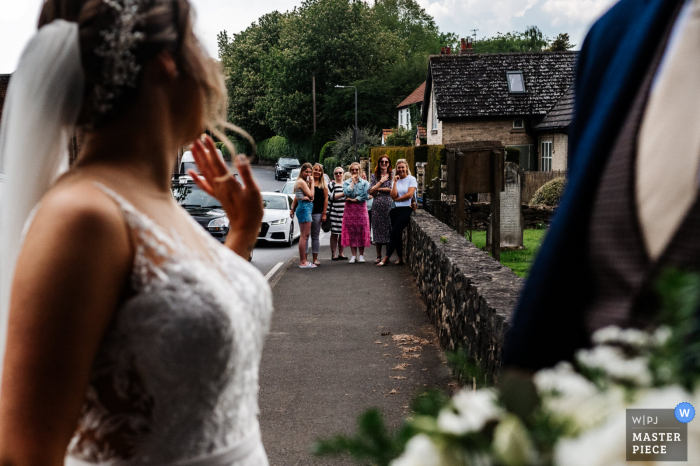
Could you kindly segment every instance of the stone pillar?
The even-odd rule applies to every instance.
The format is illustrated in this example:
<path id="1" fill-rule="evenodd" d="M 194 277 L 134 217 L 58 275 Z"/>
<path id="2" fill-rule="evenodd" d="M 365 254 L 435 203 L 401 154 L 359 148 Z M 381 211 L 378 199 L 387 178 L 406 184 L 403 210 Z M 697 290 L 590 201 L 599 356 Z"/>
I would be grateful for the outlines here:
<path id="1" fill-rule="evenodd" d="M 524 224 L 521 209 L 524 172 L 519 166 L 511 162 L 505 162 L 505 191 L 500 194 L 501 210 L 500 216 L 501 224 L 500 232 L 502 248 L 523 248 L 523 234 Z M 487 234 L 487 238 L 491 235 Z"/>
<path id="2" fill-rule="evenodd" d="M 417 188 L 417 197 L 422 198 L 426 189 L 425 188 L 425 168 L 428 164 L 425 162 L 416 162 L 416 178 L 418 187 Z"/>

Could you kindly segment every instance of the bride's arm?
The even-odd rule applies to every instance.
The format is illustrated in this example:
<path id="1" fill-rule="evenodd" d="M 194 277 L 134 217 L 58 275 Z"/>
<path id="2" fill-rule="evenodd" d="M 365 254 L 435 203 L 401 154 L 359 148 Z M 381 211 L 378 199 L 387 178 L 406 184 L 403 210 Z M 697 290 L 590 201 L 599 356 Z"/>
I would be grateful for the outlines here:
<path id="1" fill-rule="evenodd" d="M 33 222 L 18 260 L 13 285 L 0 399 L 0 464 L 63 466 L 67 446 L 75 430 L 94 358 L 105 330 L 118 303 L 129 273 L 133 255 L 126 226 L 121 213 L 112 200 L 92 186 L 75 186 L 48 194 Z"/>

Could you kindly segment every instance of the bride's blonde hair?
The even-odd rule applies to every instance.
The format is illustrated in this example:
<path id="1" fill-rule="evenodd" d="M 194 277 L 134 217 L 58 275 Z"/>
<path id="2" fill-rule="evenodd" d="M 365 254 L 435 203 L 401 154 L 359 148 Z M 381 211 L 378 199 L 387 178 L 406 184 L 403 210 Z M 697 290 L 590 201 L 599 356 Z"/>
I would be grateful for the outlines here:
<path id="1" fill-rule="evenodd" d="M 39 19 L 39 27 L 58 19 L 79 23 L 81 58 L 85 79 L 85 85 L 81 115 L 78 123 L 88 129 L 100 127 L 106 125 L 134 101 L 140 89 L 140 72 L 144 64 L 163 51 L 169 52 L 177 63 L 179 70 L 194 80 L 204 96 L 204 120 L 208 130 L 228 148 L 231 154 L 236 154 L 236 149 L 223 132 L 224 128 L 234 131 L 248 140 L 252 148 L 251 156 L 255 155 L 256 146 L 251 136 L 240 128 L 226 121 L 228 101 L 224 77 L 219 64 L 206 53 L 193 31 L 194 13 L 188 0 L 139 0 L 138 5 L 139 23 L 132 29 L 141 35 L 133 47 L 132 53 L 136 67 L 135 86 L 121 86 L 106 111 L 99 106 L 95 96 L 101 95 L 95 90 L 104 85 L 105 54 L 98 51 L 107 42 L 103 33 L 115 25 L 116 15 L 113 7 L 103 0 L 46 0 Z M 125 0 L 114 0 L 121 4 Z"/>

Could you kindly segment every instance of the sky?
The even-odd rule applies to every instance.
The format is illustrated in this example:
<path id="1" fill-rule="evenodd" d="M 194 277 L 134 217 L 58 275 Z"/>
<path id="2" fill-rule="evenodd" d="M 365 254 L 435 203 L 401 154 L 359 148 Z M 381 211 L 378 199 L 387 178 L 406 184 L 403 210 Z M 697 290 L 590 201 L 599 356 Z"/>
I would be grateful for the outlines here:
<path id="1" fill-rule="evenodd" d="M 477 39 L 492 36 L 498 32 L 523 31 L 527 26 L 537 25 L 550 39 L 563 32 L 569 33 L 572 43 L 579 48 L 587 31 L 595 20 L 613 4 L 616 0 L 415 0 L 433 16 L 442 31 L 455 32 L 461 37 L 473 34 L 472 30 L 477 29 Z M 242 31 L 264 14 L 275 10 L 288 11 L 301 4 L 301 0 L 190 0 L 197 13 L 196 29 L 210 54 L 215 57 L 217 53 L 216 37 L 218 32 L 225 29 L 231 34 Z M 25 45 L 35 31 L 37 19 L 43 0 L 0 0 L 0 74 L 13 72 Z"/>

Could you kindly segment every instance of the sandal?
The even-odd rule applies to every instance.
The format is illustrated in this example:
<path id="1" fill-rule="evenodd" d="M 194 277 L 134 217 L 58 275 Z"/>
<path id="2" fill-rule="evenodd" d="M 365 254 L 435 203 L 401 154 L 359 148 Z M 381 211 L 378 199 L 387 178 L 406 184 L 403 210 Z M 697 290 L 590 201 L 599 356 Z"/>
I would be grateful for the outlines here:
<path id="1" fill-rule="evenodd" d="M 380 256 L 378 256 L 375 261 L 375 264 L 377 264 L 381 262 L 382 262 L 382 257 Z"/>
<path id="2" fill-rule="evenodd" d="M 339 255 L 338 258 L 338 260 L 348 260 L 348 257 L 347 257 L 343 255 Z"/>
<path id="3" fill-rule="evenodd" d="M 299 268 L 306 269 L 312 268 L 316 268 L 317 266 L 311 263 L 307 263 L 306 265 L 299 265 Z"/>
<path id="4" fill-rule="evenodd" d="M 395 260 L 394 265 L 401 266 L 399 265 L 404 265 L 404 261 L 401 259 L 400 259 L 396 261 Z"/>
<path id="5" fill-rule="evenodd" d="M 381 261 L 376 264 L 378 268 L 379 267 L 382 267 L 386 265 L 386 262 L 382 261 Z"/>
<path id="6" fill-rule="evenodd" d="M 321 265 L 321 262 L 318 260 L 316 260 L 313 264 L 317 266 Z"/>
<path id="7" fill-rule="evenodd" d="M 332 261 L 337 261 L 341 259 L 337 256 L 332 256 L 332 260 L 331 258 Z"/>

